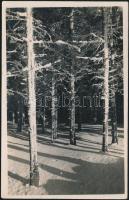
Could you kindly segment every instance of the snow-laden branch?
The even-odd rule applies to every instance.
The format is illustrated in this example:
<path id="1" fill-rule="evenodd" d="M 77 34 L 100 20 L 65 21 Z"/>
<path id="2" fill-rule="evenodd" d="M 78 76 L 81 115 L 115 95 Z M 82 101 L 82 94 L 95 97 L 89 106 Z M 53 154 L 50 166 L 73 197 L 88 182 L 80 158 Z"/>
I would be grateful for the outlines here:
<path id="1" fill-rule="evenodd" d="M 85 57 L 80 56 L 76 56 L 77 59 L 81 59 L 94 61 L 95 63 L 95 61 L 100 62 L 103 60 L 103 57 L 89 57 L 85 56 Z"/>
<path id="2" fill-rule="evenodd" d="M 11 38 L 13 41 L 22 42 L 26 41 L 28 40 L 24 37 L 22 37 L 22 39 L 16 37 L 10 34 L 7 34 L 7 36 Z"/>
<path id="3" fill-rule="evenodd" d="M 38 62 L 35 66 L 37 67 L 35 67 L 35 71 L 40 71 L 38 70 L 44 69 L 51 68 L 53 64 L 55 64 L 61 61 L 59 58 L 58 60 L 53 63 L 50 62 L 50 63 L 43 65 L 42 65 L 39 63 Z M 25 72 L 26 71 L 28 71 L 28 67 L 26 67 L 21 70 Z"/>
<path id="4" fill-rule="evenodd" d="M 58 45 L 63 45 L 61 44 L 66 45 L 67 45 L 67 46 L 75 49 L 79 52 L 82 50 L 77 46 L 71 44 L 67 42 L 60 40 L 59 40 L 54 43 Z"/>
<path id="5" fill-rule="evenodd" d="M 7 21 L 15 21 L 13 20 L 17 21 L 15 20 L 21 21 L 25 21 L 26 19 L 18 17 L 19 16 L 6 15 L 7 19 Z"/>
<path id="6" fill-rule="evenodd" d="M 7 78 L 16 77 L 21 76 L 21 74 L 19 73 L 15 73 L 17 72 L 13 73 L 9 72 L 7 74 Z"/>
<path id="7" fill-rule="evenodd" d="M 101 88 L 103 87 L 103 84 L 101 83 L 92 83 L 92 87 L 96 87 Z"/>
<path id="8" fill-rule="evenodd" d="M 37 71 L 43 69 L 51 68 L 53 65 L 54 64 L 61 62 L 61 60 L 59 59 L 53 63 L 51 63 L 51 62 L 45 65 L 37 64 L 37 68 L 36 66 L 35 71 Z"/>
<path id="9" fill-rule="evenodd" d="M 80 47 L 82 47 L 89 44 L 101 43 L 101 44 L 105 42 L 102 40 L 85 40 L 87 41 L 81 40 L 79 41 L 73 40 L 73 43 L 77 44 L 77 43 L 81 45 Z"/>
<path id="10" fill-rule="evenodd" d="M 18 12 L 17 10 L 16 15 L 22 17 L 27 17 L 27 13 L 25 12 Z"/>
<path id="11" fill-rule="evenodd" d="M 76 56 L 77 59 L 82 59 L 87 60 L 91 58 L 89 57 L 84 56 L 86 57 L 79 56 Z"/>
<path id="12" fill-rule="evenodd" d="M 42 45 L 48 44 L 52 44 L 61 45 L 65 45 L 71 48 L 76 49 L 79 53 L 81 50 L 78 46 L 74 45 L 73 45 L 67 42 L 62 40 L 58 40 L 54 42 L 50 41 L 36 40 L 34 40 L 33 43 L 38 44 L 44 44 Z"/>
<path id="13" fill-rule="evenodd" d="M 49 63 L 45 65 L 41 65 L 39 62 L 36 66 L 35 71 L 39 71 L 37 70 L 41 71 L 39 70 L 44 69 L 51 68 L 52 67 L 52 63 Z"/>
<path id="14" fill-rule="evenodd" d="M 108 73 L 113 73 L 117 71 L 117 69 L 113 69 L 108 71 L 110 72 Z"/>
<path id="15" fill-rule="evenodd" d="M 100 80 L 104 80 L 104 77 L 103 76 L 99 76 L 95 75 L 97 76 L 92 77 L 91 80 L 97 80 L 95 79 Z"/>
<path id="16" fill-rule="evenodd" d="M 47 56 L 47 54 L 46 54 L 42 53 L 44 54 L 40 54 L 36 55 L 35 53 L 35 58 L 41 58 L 45 56 Z M 26 57 L 27 57 L 27 56 L 26 55 Z"/>
<path id="17" fill-rule="evenodd" d="M 13 89 L 8 89 L 7 91 L 8 93 L 17 94 L 21 96 L 26 99 L 27 99 L 27 95 L 24 93 L 22 93 L 17 91 L 11 90 Z"/>
<path id="18" fill-rule="evenodd" d="M 8 20 L 12 20 L 10 19 L 17 20 L 17 19 L 20 20 L 26 20 L 27 14 L 26 12 L 22 12 L 16 11 L 15 12 L 10 10 L 7 10 L 6 17 L 8 17 Z"/>
<path id="19" fill-rule="evenodd" d="M 16 53 L 17 52 L 16 49 L 15 50 L 9 51 L 6 52 L 9 54 Z"/>

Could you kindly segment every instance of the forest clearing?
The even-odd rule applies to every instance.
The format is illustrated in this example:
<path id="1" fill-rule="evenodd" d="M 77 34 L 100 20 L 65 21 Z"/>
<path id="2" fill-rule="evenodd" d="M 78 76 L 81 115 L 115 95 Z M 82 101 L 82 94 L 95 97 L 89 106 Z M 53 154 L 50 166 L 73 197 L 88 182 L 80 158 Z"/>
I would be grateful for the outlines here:
<path id="1" fill-rule="evenodd" d="M 95 194 L 122 194 L 124 191 L 124 155 L 123 142 L 124 144 L 123 135 L 123 131 L 124 130 L 120 129 L 119 137 L 119 141 L 118 145 L 111 145 L 108 152 L 106 154 L 102 152 L 101 148 L 102 138 L 101 134 L 94 132 L 96 131 L 89 132 L 84 130 L 80 132 L 78 137 L 76 146 L 70 145 L 67 136 L 66 138 L 67 132 L 64 138 L 63 132 L 59 132 L 58 138 L 54 144 L 51 141 L 50 133 L 41 134 L 39 128 L 38 141 L 38 154 L 40 179 L 40 183 L 38 188 L 34 186 L 29 187 L 29 147 L 28 136 L 24 130 L 22 133 L 15 133 L 15 129 L 10 129 L 8 137 L 8 145 L 9 151 L 8 155 L 9 169 L 8 176 L 9 174 L 9 195 L 52 195 Z M 111 134 L 109 138 L 109 143 L 111 143 Z M 101 133 L 101 127 L 96 125 L 95 127 L 99 127 Z"/>

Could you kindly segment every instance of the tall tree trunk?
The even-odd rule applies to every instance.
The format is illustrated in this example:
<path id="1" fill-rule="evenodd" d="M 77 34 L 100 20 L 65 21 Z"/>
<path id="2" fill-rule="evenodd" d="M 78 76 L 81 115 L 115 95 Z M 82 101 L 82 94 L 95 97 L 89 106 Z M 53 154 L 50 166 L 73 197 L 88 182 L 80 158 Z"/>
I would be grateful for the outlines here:
<path id="1" fill-rule="evenodd" d="M 40 186 L 39 185 L 39 173 L 38 169 L 37 150 L 37 138 L 36 119 L 36 102 L 35 83 L 35 62 L 34 58 L 33 39 L 33 25 L 32 12 L 32 8 L 28 7 L 27 10 L 27 42 L 28 60 L 28 90 L 29 94 L 28 95 L 29 99 L 29 103 L 28 107 L 29 111 L 29 124 L 30 148 L 30 185 Z"/>
<path id="2" fill-rule="evenodd" d="M 46 132 L 45 131 L 45 104 L 42 108 L 42 133 Z"/>
<path id="3" fill-rule="evenodd" d="M 15 124 L 15 112 L 12 112 L 12 122 L 14 126 Z"/>
<path id="4" fill-rule="evenodd" d="M 52 142 L 53 142 L 55 138 L 56 140 L 56 130 L 57 132 L 56 127 L 56 85 L 55 74 L 53 71 L 52 76 Z"/>
<path id="5" fill-rule="evenodd" d="M 18 117 L 17 130 L 18 132 L 22 132 L 23 118 L 23 101 L 21 97 L 19 97 L 18 106 Z"/>
<path id="6" fill-rule="evenodd" d="M 55 96 L 56 100 L 56 105 L 55 118 L 55 130 L 56 128 L 55 138 L 57 138 L 58 130 L 57 131 L 58 127 L 58 106 L 57 108 L 58 105 L 57 100 L 58 102 L 57 95 L 57 88 L 56 90 L 56 98 Z"/>
<path id="7" fill-rule="evenodd" d="M 43 97 L 42 102 L 41 115 L 41 121 L 42 129 L 42 133 L 46 132 L 45 131 L 45 105 L 46 107 L 45 102 L 45 92 L 44 85 L 42 89 L 42 90 L 44 94 Z"/>
<path id="8" fill-rule="evenodd" d="M 108 125 L 109 109 L 109 79 L 108 81 L 109 77 L 109 57 L 108 40 L 108 12 L 107 8 L 105 8 L 103 9 L 104 19 L 104 115 L 103 134 L 103 138 L 102 151 L 108 151 Z"/>
<path id="9" fill-rule="evenodd" d="M 117 120 L 116 109 L 115 94 L 114 95 L 111 100 L 111 108 L 112 112 L 111 119 L 112 131 L 111 129 L 112 137 L 112 143 L 118 143 L 118 139 L 117 128 Z"/>
<path id="10" fill-rule="evenodd" d="M 81 105 L 79 105 L 78 108 L 78 131 L 81 131 L 82 125 L 82 109 Z M 80 104 L 83 98 L 82 97 L 81 87 L 82 89 L 83 85 L 83 84 L 81 80 L 78 94 L 80 98 Z"/>
<path id="11" fill-rule="evenodd" d="M 81 107 L 78 107 L 78 131 L 81 131 Z"/>
<path id="12" fill-rule="evenodd" d="M 25 113 L 23 111 L 22 123 L 23 127 L 25 124 Z"/>
<path id="13" fill-rule="evenodd" d="M 74 89 L 75 78 L 73 74 L 71 74 L 71 119 L 70 134 L 70 144 L 74 144 L 75 145 L 76 144 L 75 131 L 75 87 Z"/>
<path id="14" fill-rule="evenodd" d="M 75 82 L 74 69 L 74 65 L 73 58 L 71 58 L 71 78 L 70 82 L 71 86 L 71 118 L 70 133 L 70 144 L 76 145 L 75 129 Z M 71 35 L 71 39 L 72 41 L 72 37 L 74 32 L 74 11 L 72 8 L 70 18 L 70 27 Z"/>
<path id="15" fill-rule="evenodd" d="M 118 143 L 117 127 L 117 119 L 116 106 L 115 91 L 115 87 L 113 82 L 111 90 L 111 121 L 112 131 L 111 129 L 112 137 L 112 143 Z M 111 60 L 110 58 L 111 67 L 112 71 L 115 67 L 114 59 L 113 52 L 114 54 L 113 45 L 113 32 L 112 27 L 113 23 L 112 20 L 113 22 L 112 15 L 112 8 L 110 8 L 110 46 Z"/>

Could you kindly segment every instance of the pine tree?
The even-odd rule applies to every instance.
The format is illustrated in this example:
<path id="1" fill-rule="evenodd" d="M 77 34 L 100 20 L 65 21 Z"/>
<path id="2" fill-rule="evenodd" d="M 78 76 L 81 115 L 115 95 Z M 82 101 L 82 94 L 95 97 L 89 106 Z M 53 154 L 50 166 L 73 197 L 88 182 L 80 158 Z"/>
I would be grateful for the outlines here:
<path id="1" fill-rule="evenodd" d="M 27 7 L 27 41 L 28 59 L 28 85 L 29 103 L 29 126 L 30 144 L 30 184 L 32 185 L 39 186 L 39 173 L 38 167 L 37 148 L 37 138 L 36 119 L 36 102 L 35 83 L 35 63 L 33 41 L 33 25 L 32 8 Z"/>
<path id="2" fill-rule="evenodd" d="M 108 151 L 108 128 L 109 112 L 109 56 L 108 39 L 108 10 L 107 8 L 103 8 L 104 24 L 104 113 L 103 130 L 103 138 L 102 151 Z"/>
<path id="3" fill-rule="evenodd" d="M 123 82 L 122 61 L 122 29 L 121 31 L 122 24 L 121 13 L 119 9 L 120 8 L 110 8 L 109 17 L 109 40 L 110 58 L 110 64 L 109 79 L 110 103 L 110 107 L 111 119 L 111 123 L 112 131 L 111 129 L 112 137 L 112 143 L 118 143 L 117 121 L 116 99 L 116 93 L 118 93 L 122 94 Z M 119 47 L 118 45 L 119 42 Z"/>
<path id="4" fill-rule="evenodd" d="M 76 142 L 75 129 L 75 82 L 74 67 L 74 59 L 72 56 L 71 60 L 72 58 L 71 63 L 71 78 L 70 82 L 71 86 L 71 117 L 70 132 L 70 144 L 74 144 L 75 146 Z M 74 32 L 74 9 L 71 10 L 70 19 L 70 23 L 71 37 L 71 39 Z"/>
<path id="5" fill-rule="evenodd" d="M 56 119 L 56 86 L 55 73 L 53 69 L 52 76 L 52 142 L 53 142 L 55 138 L 56 140 L 56 130 L 57 132 L 56 127 L 56 122 L 57 124 Z"/>

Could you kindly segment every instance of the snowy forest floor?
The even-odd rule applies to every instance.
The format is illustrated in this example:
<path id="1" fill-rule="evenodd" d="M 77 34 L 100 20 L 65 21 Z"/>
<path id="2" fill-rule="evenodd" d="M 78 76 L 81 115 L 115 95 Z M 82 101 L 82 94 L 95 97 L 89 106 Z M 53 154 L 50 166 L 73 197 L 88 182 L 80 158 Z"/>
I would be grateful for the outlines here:
<path id="1" fill-rule="evenodd" d="M 40 179 L 40 186 L 37 188 L 33 186 L 29 187 L 29 146 L 28 135 L 25 130 L 21 133 L 17 133 L 15 127 L 9 126 L 8 135 L 8 191 L 9 195 L 61 195 L 84 194 L 117 194 L 124 193 L 124 141 L 123 132 L 121 128 L 119 131 L 119 143 L 114 145 L 109 146 L 109 152 L 105 153 L 101 152 L 102 144 L 102 137 L 101 126 L 86 125 L 78 135 L 77 144 L 76 146 L 69 144 L 68 133 L 67 131 L 60 131 L 58 137 L 55 143 L 51 143 L 51 137 L 48 129 L 45 134 L 42 134 L 40 130 L 38 130 L 38 156 Z M 109 144 L 111 143 L 111 134 L 109 137 Z"/>

